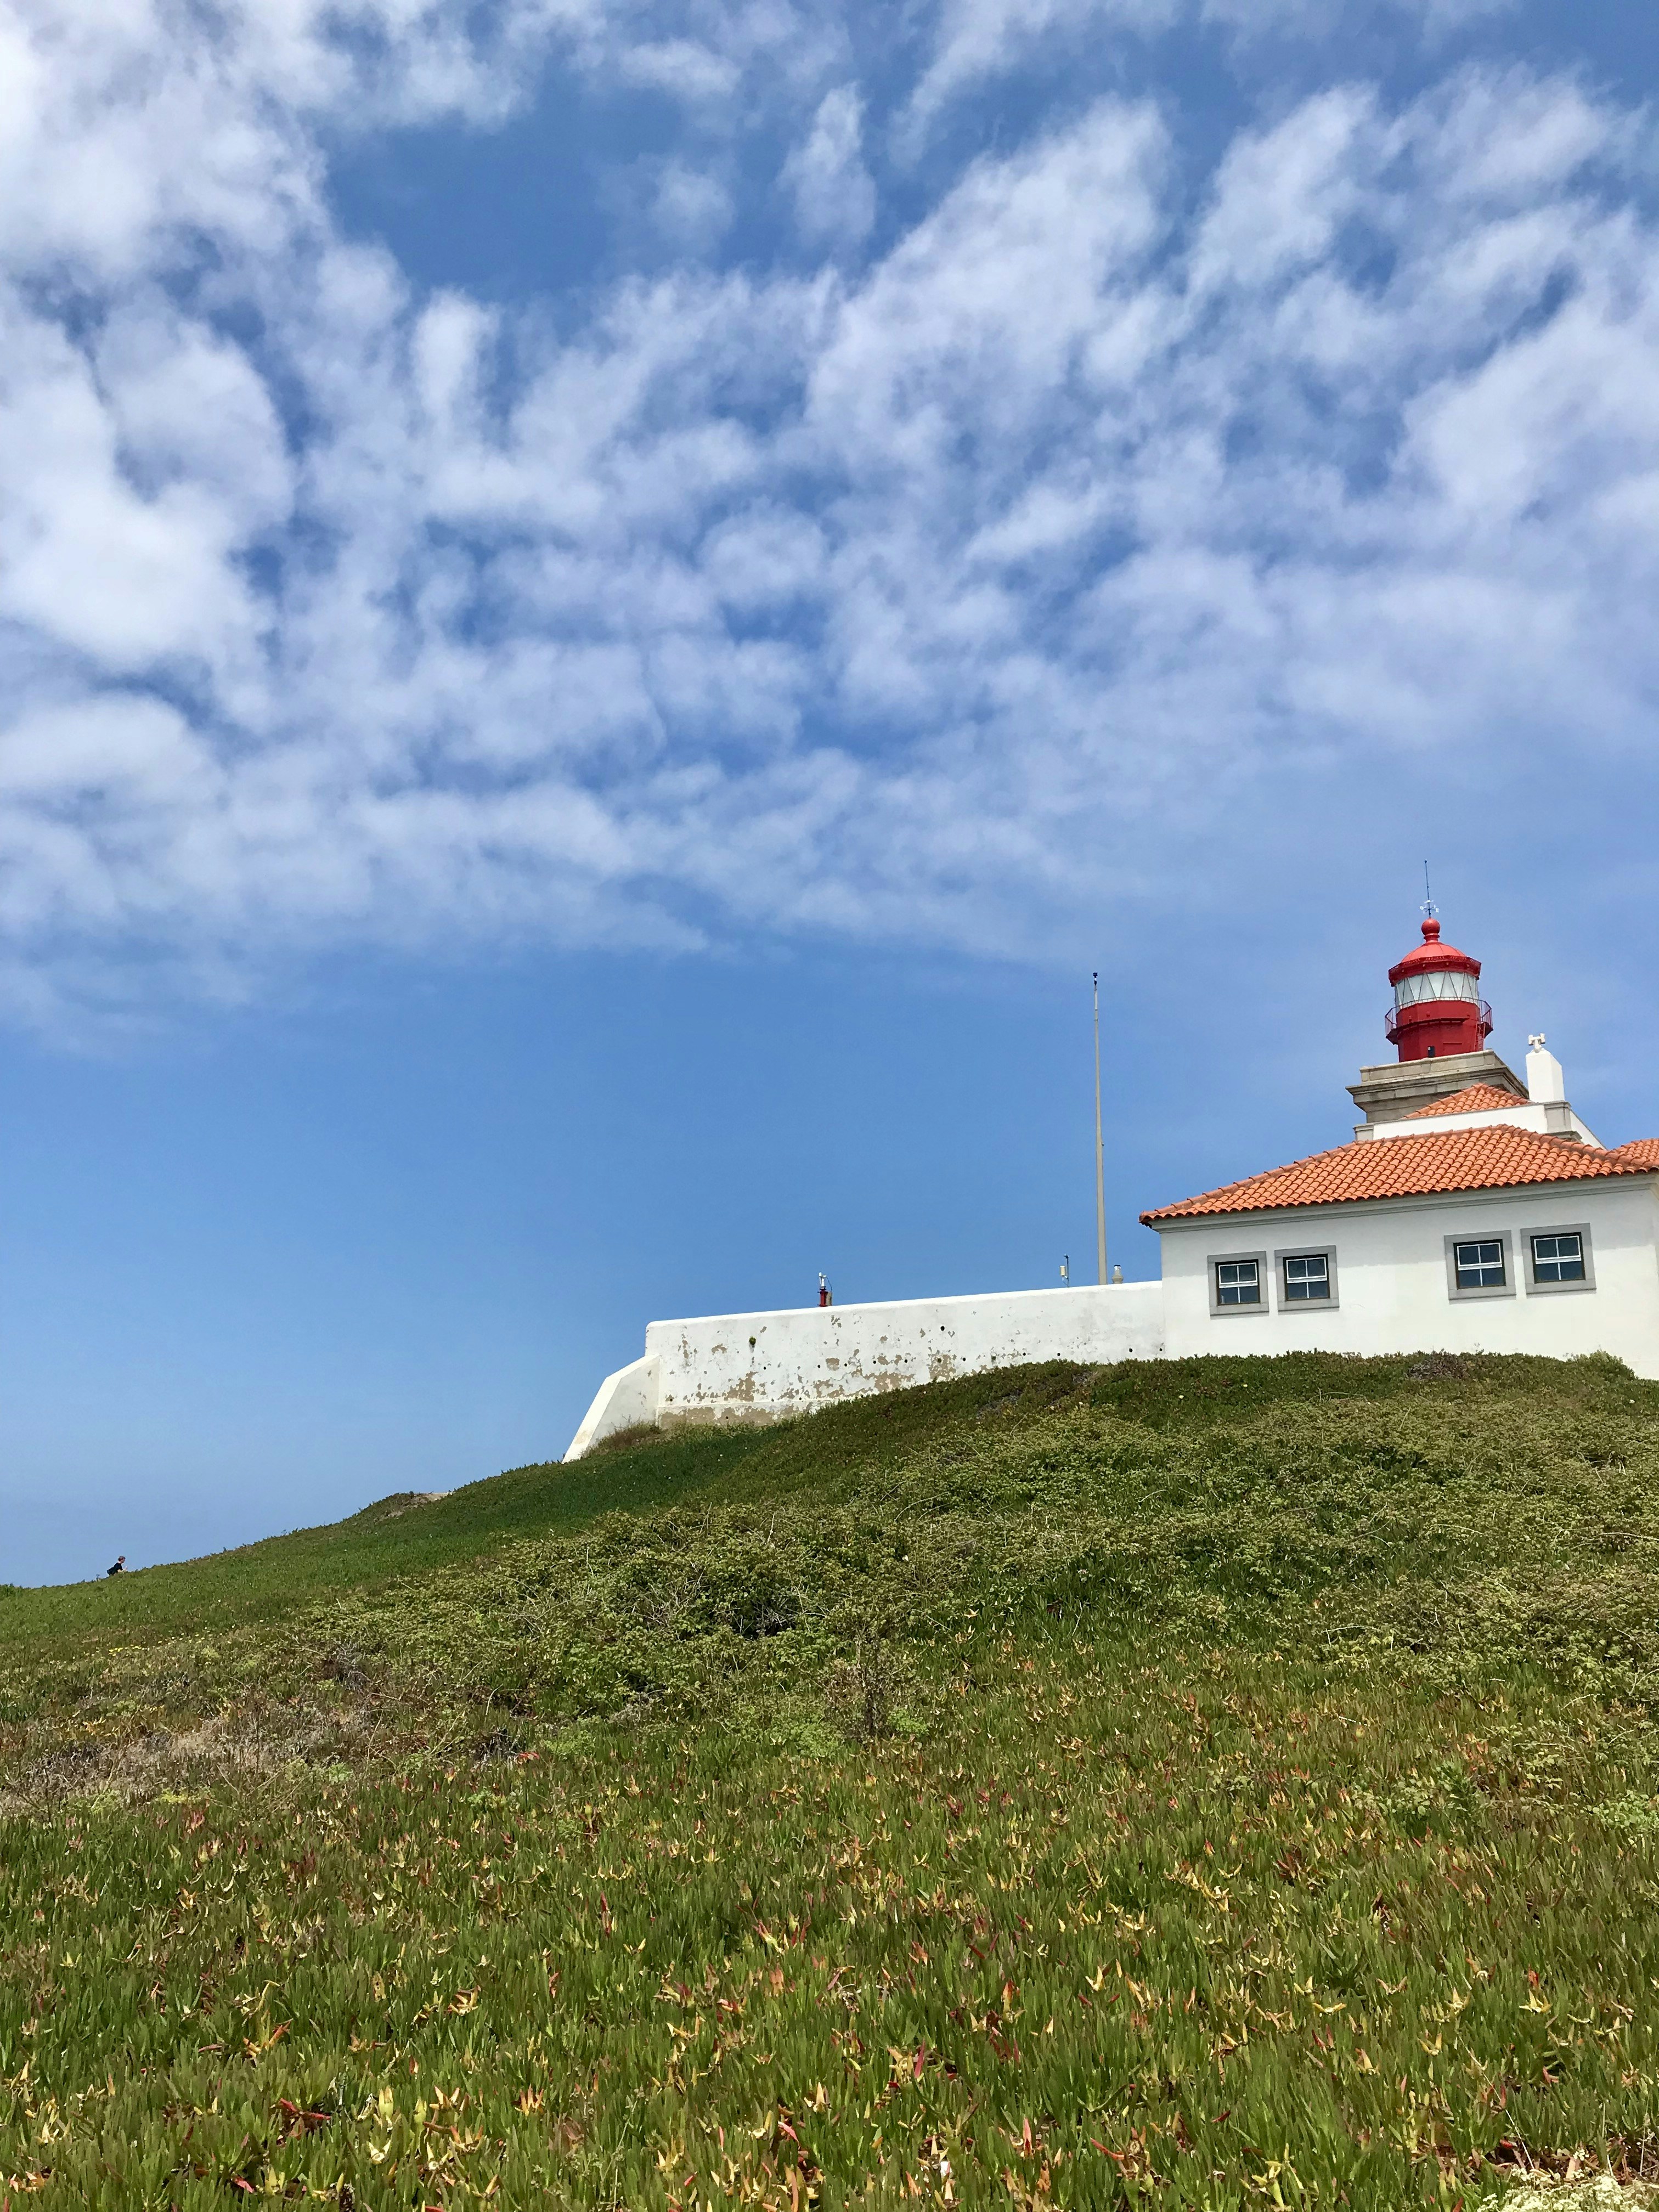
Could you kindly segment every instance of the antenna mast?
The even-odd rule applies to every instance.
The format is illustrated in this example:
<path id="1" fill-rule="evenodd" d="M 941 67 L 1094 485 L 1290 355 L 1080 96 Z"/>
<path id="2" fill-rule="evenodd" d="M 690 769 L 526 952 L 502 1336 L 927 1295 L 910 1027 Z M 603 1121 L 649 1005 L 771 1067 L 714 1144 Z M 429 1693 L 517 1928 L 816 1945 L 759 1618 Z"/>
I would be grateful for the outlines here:
<path id="1" fill-rule="evenodd" d="M 1098 1279 L 1103 1287 L 1108 1281 L 1106 1228 L 1103 1189 L 1103 1139 L 1098 983 L 1098 971 L 1093 971 L 1093 1015 L 1094 1025 L 1097 1212 Z"/>

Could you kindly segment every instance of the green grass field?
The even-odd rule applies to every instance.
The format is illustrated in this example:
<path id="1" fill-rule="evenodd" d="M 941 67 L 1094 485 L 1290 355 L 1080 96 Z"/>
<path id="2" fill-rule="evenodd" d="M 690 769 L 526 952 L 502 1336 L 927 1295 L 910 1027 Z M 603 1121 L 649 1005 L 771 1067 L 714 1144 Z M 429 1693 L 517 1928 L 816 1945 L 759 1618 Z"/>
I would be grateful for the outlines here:
<path id="1" fill-rule="evenodd" d="M 366 2208 L 893 2205 L 1455 2206 L 1566 2172 L 1659 2173 L 1659 1392 L 1610 1362 L 1303 1358 L 1023 1370 L 870 1401 L 772 1428 L 652 1439 L 205 1560 L 64 1590 L 0 1592 L 0 2207 L 223 2207 L 256 2197 Z"/>

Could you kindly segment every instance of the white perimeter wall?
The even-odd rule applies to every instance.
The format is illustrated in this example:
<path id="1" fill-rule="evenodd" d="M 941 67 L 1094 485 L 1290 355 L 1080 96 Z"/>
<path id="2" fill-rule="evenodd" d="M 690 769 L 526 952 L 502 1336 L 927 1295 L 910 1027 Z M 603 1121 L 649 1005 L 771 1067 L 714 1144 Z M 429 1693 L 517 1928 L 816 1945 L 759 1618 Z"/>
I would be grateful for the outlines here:
<path id="1" fill-rule="evenodd" d="M 1560 1358 L 1605 1350 L 1643 1376 L 1659 1379 L 1659 1180 L 1644 1177 L 1438 1200 L 1389 1200 L 1214 1218 L 1162 1227 L 1164 1281 L 724 1316 L 650 1323 L 643 1357 L 605 1379 L 565 1458 L 577 1459 L 603 1438 L 632 1426 L 771 1419 L 847 1398 L 1048 1358 L 1103 1365 L 1127 1358 L 1320 1349 L 1366 1355 L 1419 1351 L 1528 1352 Z M 1528 1292 L 1522 1259 L 1529 1234 L 1583 1224 L 1589 1226 L 1595 1288 Z M 1504 1232 L 1510 1235 L 1514 1295 L 1458 1300 L 1449 1295 L 1444 1239 Z M 1332 1249 L 1338 1293 L 1335 1306 L 1280 1304 L 1275 1256 L 1286 1249 Z M 1211 1315 L 1209 1266 L 1214 1257 L 1261 1253 L 1267 1260 L 1267 1304 Z"/>
<path id="2" fill-rule="evenodd" d="M 798 1309 L 653 1322 L 647 1328 L 645 1357 L 606 1380 L 565 1456 L 575 1459 L 604 1437 L 647 1419 L 665 1425 L 771 1419 L 848 1398 L 1007 1366 L 1060 1358 L 1096 1365 L 1163 1354 L 1163 1285 L 1139 1283 L 835 1307 Z"/>
<path id="3" fill-rule="evenodd" d="M 1229 1217 L 1162 1226 L 1167 1354 L 1276 1353 L 1306 1347 L 1370 1355 L 1421 1350 L 1531 1353 L 1562 1358 L 1601 1350 L 1620 1358 L 1638 1375 L 1659 1378 L 1659 1210 L 1654 1182 L 1632 1178 L 1426 1200 L 1382 1201 Z M 1596 1287 L 1528 1292 L 1522 1263 L 1523 1239 L 1534 1232 L 1586 1224 L 1590 1227 Z M 1514 1296 L 1462 1300 L 1449 1297 L 1444 1250 L 1446 1237 L 1491 1236 L 1506 1230 L 1512 1238 Z M 1337 1307 L 1280 1306 L 1275 1254 L 1297 1248 L 1333 1248 L 1337 1265 Z M 1209 1266 L 1213 1258 L 1264 1252 L 1270 1276 L 1267 1307 L 1211 1315 Z"/>

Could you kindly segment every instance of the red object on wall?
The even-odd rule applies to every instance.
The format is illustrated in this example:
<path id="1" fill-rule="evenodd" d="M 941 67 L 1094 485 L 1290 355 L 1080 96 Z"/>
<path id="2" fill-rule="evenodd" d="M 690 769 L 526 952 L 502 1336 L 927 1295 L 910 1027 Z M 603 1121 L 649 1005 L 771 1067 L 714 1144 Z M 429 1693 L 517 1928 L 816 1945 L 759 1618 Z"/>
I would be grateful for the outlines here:
<path id="1" fill-rule="evenodd" d="M 1397 1045 L 1401 1062 L 1480 1051 L 1492 1027 L 1490 1006 L 1478 994 L 1481 963 L 1457 949 L 1441 943 L 1439 921 L 1431 916 L 1422 924 L 1423 943 L 1389 971 L 1395 994 L 1385 1022 L 1386 1036 Z"/>

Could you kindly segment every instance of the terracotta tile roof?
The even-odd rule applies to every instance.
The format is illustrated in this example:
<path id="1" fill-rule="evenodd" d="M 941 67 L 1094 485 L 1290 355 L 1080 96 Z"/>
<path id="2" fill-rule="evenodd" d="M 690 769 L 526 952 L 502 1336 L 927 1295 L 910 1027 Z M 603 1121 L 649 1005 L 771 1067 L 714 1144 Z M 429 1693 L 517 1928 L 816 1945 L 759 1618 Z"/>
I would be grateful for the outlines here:
<path id="1" fill-rule="evenodd" d="M 1493 1085 L 1478 1084 L 1419 1108 L 1404 1119 L 1421 1119 L 1449 1115 L 1504 1109 L 1527 1103 L 1527 1100 Z"/>
<path id="2" fill-rule="evenodd" d="M 1617 1152 L 1600 1151 L 1504 1124 L 1484 1127 L 1352 1143 L 1141 1215 L 1147 1224 L 1184 1218 L 1605 1178 L 1659 1170 L 1659 1141 L 1645 1140 Z"/>

